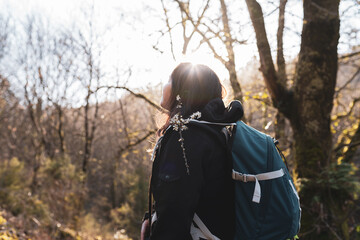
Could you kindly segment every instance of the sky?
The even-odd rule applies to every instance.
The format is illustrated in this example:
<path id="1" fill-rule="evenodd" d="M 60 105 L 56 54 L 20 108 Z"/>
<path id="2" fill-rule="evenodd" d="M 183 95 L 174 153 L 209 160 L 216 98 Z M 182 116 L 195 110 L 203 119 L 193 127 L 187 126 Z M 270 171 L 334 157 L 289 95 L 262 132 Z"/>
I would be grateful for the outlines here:
<path id="1" fill-rule="evenodd" d="M 131 68 L 132 74 L 129 83 L 130 87 L 139 88 L 166 82 L 173 68 L 180 62 L 189 61 L 206 64 L 215 70 L 221 79 L 226 79 L 228 73 L 222 64 L 215 59 L 207 47 L 203 46 L 194 53 L 187 56 L 181 56 L 182 38 L 182 30 L 180 25 L 174 28 L 173 36 L 177 58 L 175 62 L 171 55 L 168 34 L 159 39 L 159 31 L 166 29 L 163 12 L 160 0 L 149 1 L 143 0 L 97 0 L 87 1 L 61 0 L 0 0 L 0 7 L 2 14 L 9 14 L 19 22 L 25 21 L 27 16 L 32 13 L 41 15 L 44 19 L 48 19 L 53 26 L 68 28 L 74 25 L 81 28 L 85 26 L 84 15 L 93 5 L 95 10 L 93 16 L 97 30 L 101 36 L 101 40 L 105 47 L 102 57 L 104 68 L 112 69 L 116 68 L 124 70 Z M 252 27 L 243 1 L 232 1 L 232 6 L 229 10 L 229 17 L 235 21 L 234 30 L 239 29 L 239 38 L 248 39 L 248 45 L 235 45 L 237 68 L 245 67 L 248 62 L 258 56 Z M 302 1 L 288 1 L 284 42 L 285 56 L 289 60 L 295 57 L 299 50 L 300 35 L 302 22 Z M 277 13 L 275 10 L 277 6 L 270 4 L 269 1 L 260 0 L 263 6 L 267 30 L 269 34 L 269 41 L 272 46 L 276 44 Z M 169 12 L 171 22 L 174 26 L 176 23 L 176 12 Z M 344 11 L 347 7 L 349 0 L 344 0 L 341 7 Z M 340 46 L 339 51 L 347 52 L 345 41 L 344 47 Z M 161 53 L 152 47 L 159 41 L 156 47 L 160 49 Z M 359 28 L 359 22 L 353 22 L 355 28 Z M 215 48 L 221 50 L 222 46 L 215 44 Z M 167 5 L 170 9 L 170 1 L 164 1 Z M 276 47 L 272 47 L 274 58 Z M 203 2 L 199 1 L 193 2 L 198 4 Z M 195 48 L 196 44 L 189 46 Z M 218 13 L 214 12 L 214 16 Z"/>
<path id="2" fill-rule="evenodd" d="M 172 69 L 180 62 L 185 61 L 189 61 L 206 64 L 213 68 L 222 79 L 227 78 L 227 72 L 219 61 L 217 61 L 205 46 L 201 48 L 195 53 L 185 57 L 178 54 L 176 61 L 172 58 L 169 47 L 169 40 L 168 35 L 163 36 L 157 46 L 164 53 L 154 50 L 153 46 L 157 41 L 159 37 L 158 32 L 166 28 L 160 0 L 152 1 L 150 6 L 149 1 L 139 0 L 134 0 L 130 2 L 125 0 L 105 0 L 83 1 L 63 0 L 59 1 L 53 0 L 0 0 L 0 9 L 5 9 L 20 22 L 25 20 L 28 15 L 32 13 L 41 15 L 44 19 L 48 19 L 50 23 L 62 26 L 82 25 L 81 15 L 88 10 L 93 2 L 95 11 L 94 15 L 100 32 L 105 31 L 105 26 L 111 26 L 111 30 L 107 30 L 106 50 L 103 59 L 107 67 L 112 68 L 117 67 L 121 68 L 125 66 L 132 68 L 132 78 L 137 80 L 132 84 L 135 86 L 146 86 L 160 81 L 163 82 L 167 81 Z M 236 60 L 239 67 L 244 66 L 251 58 L 257 54 L 254 46 L 240 46 L 235 49 L 241 52 L 241 56 Z M 173 34 L 178 41 L 174 41 L 179 54 L 181 52 L 182 42 L 180 41 L 182 36 L 181 28 L 179 26 Z"/>
<path id="3" fill-rule="evenodd" d="M 143 10 L 144 4 L 139 0 L 130 2 L 121 0 L 119 1 L 93 1 L 95 11 L 94 16 L 97 30 L 102 37 L 105 49 L 102 58 L 103 65 L 107 68 L 117 68 L 124 69 L 132 68 L 133 78 L 141 79 L 141 85 L 148 85 L 157 76 L 163 78 L 162 73 L 164 64 L 168 64 L 166 53 L 162 55 L 153 50 L 152 43 L 147 36 L 150 31 L 149 26 L 155 30 L 157 25 L 156 18 L 152 19 L 150 24 L 143 23 L 144 19 L 137 15 L 142 12 L 146 13 L 148 12 Z M 0 0 L 0 9 L 8 9 L 8 13 L 19 22 L 26 21 L 26 17 L 32 13 L 41 15 L 44 19 L 48 19 L 51 25 L 58 27 L 71 28 L 71 26 L 76 25 L 81 28 L 84 24 L 84 12 L 88 12 L 91 7 L 92 2 L 65 0 L 58 1 L 52 0 L 18 0 L 12 1 Z M 165 70 L 169 67 L 165 65 Z"/>

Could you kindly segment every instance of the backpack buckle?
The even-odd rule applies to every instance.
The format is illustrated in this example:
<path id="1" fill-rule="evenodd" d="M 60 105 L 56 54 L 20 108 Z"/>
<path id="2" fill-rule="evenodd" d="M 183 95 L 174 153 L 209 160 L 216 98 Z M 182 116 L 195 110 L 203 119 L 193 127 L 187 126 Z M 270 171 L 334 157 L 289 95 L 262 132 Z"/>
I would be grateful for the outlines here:
<path id="1" fill-rule="evenodd" d="M 232 172 L 232 177 L 234 180 L 238 180 L 244 182 L 248 182 L 248 178 L 247 180 L 248 175 L 243 173 L 240 173 L 234 170 Z"/>
<path id="2" fill-rule="evenodd" d="M 242 178 L 242 181 L 246 183 L 247 181 L 247 174 L 241 174 Z"/>

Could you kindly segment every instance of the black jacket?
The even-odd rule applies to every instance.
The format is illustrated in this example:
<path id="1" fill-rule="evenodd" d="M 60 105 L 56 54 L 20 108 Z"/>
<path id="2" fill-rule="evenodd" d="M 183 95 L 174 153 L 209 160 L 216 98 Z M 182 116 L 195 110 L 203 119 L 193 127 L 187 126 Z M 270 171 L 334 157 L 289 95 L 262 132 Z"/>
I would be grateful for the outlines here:
<path id="1" fill-rule="evenodd" d="M 152 226 L 151 240 L 184 240 L 191 239 L 190 228 L 194 214 L 196 213 L 212 233 L 222 240 L 233 239 L 235 222 L 234 201 L 234 188 L 231 173 L 232 166 L 225 137 L 221 131 L 223 127 L 213 125 L 194 123 L 188 123 L 188 129 L 182 132 L 186 157 L 189 167 L 189 175 L 186 170 L 184 154 L 179 141 L 179 132 L 174 130 L 170 127 L 159 141 L 153 164 L 151 187 L 155 202 L 154 206 L 158 219 Z M 226 123 L 235 122 L 241 118 L 243 114 L 242 106 L 239 101 L 234 102 L 226 109 L 221 99 L 214 99 L 201 110 L 201 120 L 213 122 L 221 122 Z"/>

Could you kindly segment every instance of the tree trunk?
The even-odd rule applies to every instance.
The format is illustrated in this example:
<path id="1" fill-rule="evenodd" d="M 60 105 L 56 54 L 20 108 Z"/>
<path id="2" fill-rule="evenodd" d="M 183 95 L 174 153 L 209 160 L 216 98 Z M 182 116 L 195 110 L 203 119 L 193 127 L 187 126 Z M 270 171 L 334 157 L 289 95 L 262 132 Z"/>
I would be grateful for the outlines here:
<path id="1" fill-rule="evenodd" d="M 286 67 L 284 55 L 283 50 L 283 35 L 285 24 L 285 9 L 287 1 L 288 0 L 280 0 L 279 9 L 278 29 L 277 32 L 277 60 L 276 58 L 277 66 L 277 73 L 279 79 L 279 83 L 285 88 L 286 88 L 287 82 Z M 275 138 L 279 140 L 281 149 L 285 147 L 285 130 L 286 124 L 284 115 L 278 111 L 276 115 L 276 120 L 274 125 L 275 127 Z"/>
<path id="2" fill-rule="evenodd" d="M 89 128 L 89 116 L 88 118 L 89 106 L 90 90 L 88 90 L 88 94 L 86 98 L 86 104 L 84 108 L 84 126 L 85 138 L 84 153 L 82 166 L 82 170 L 84 174 L 86 174 L 88 161 L 90 157 L 90 149 L 89 144 L 90 146 L 90 142 L 89 135 L 90 137 Z"/>
<path id="3" fill-rule="evenodd" d="M 338 13 L 339 1 L 335 0 L 325 0 L 316 2 L 309 0 L 304 0 L 304 21 L 301 42 L 301 48 L 295 76 L 295 89 L 294 96 L 295 110 L 290 119 L 291 124 L 294 132 L 296 169 L 300 178 L 307 179 L 309 184 L 304 184 L 300 193 L 305 207 L 303 217 L 303 232 L 311 231 L 317 223 L 316 217 L 310 212 L 323 204 L 327 204 L 326 195 L 327 189 L 320 189 L 314 184 L 319 177 L 319 174 L 326 169 L 331 161 L 332 138 L 330 128 L 330 116 L 333 105 L 333 99 L 336 81 L 337 69 L 337 48 L 339 36 L 339 15 Z M 319 234 L 310 235 L 309 239 L 329 239 L 331 235 L 329 229 Z M 320 196 L 319 203 L 314 198 L 315 195 Z M 324 221 L 329 221 L 324 215 Z"/>
<path id="4" fill-rule="evenodd" d="M 230 63 L 226 66 L 229 73 L 229 78 L 233 92 L 234 96 L 234 100 L 235 99 L 242 101 L 242 92 L 240 84 L 237 77 L 235 65 L 234 63 L 232 64 Z"/>
<path id="5" fill-rule="evenodd" d="M 336 80 L 337 68 L 337 48 L 339 36 L 339 0 L 322 0 L 316 1 L 304 0 L 304 16 L 301 43 L 301 48 L 295 76 L 294 91 L 286 89 L 275 70 L 265 29 L 261 7 L 255 0 L 246 0 L 251 19 L 255 30 L 258 49 L 260 57 L 261 69 L 264 76 L 265 82 L 273 101 L 274 106 L 289 119 L 294 133 L 296 169 L 299 177 L 303 180 L 300 193 L 303 210 L 302 225 L 302 231 L 307 239 L 327 239 L 338 238 L 337 232 L 344 227 L 337 225 L 335 213 L 339 210 L 334 208 L 334 204 L 329 202 L 330 188 L 317 184 L 322 177 L 321 173 L 325 172 L 331 161 L 331 154 L 332 144 L 330 128 L 330 115 L 333 105 L 333 98 Z"/>
<path id="6" fill-rule="evenodd" d="M 279 140 L 280 140 L 280 142 L 281 146 L 285 146 L 284 142 L 285 138 L 285 125 L 286 127 L 285 117 L 279 112 L 276 113 L 275 131 L 275 138 Z M 284 141 L 281 141 L 282 140 Z"/>
<path id="7" fill-rule="evenodd" d="M 242 93 L 240 84 L 237 77 L 235 63 L 235 56 L 233 48 L 233 40 L 230 29 L 229 24 L 227 6 L 226 8 L 225 0 L 220 0 L 222 17 L 222 21 L 224 29 L 225 40 L 224 43 L 226 47 L 228 55 L 228 61 L 224 64 L 227 69 L 229 73 L 229 78 L 233 92 L 234 98 L 235 99 L 242 101 Z"/>

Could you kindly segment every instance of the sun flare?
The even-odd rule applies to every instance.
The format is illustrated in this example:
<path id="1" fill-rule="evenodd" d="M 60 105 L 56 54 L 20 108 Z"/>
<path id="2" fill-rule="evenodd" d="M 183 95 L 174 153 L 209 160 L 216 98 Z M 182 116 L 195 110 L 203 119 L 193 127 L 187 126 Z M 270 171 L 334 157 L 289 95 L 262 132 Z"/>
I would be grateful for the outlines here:
<path id="1" fill-rule="evenodd" d="M 198 51 L 185 55 L 184 55 L 176 62 L 189 62 L 193 64 L 194 65 L 199 64 L 203 64 L 208 66 L 211 68 L 216 67 L 216 61 L 214 61 L 213 56 L 212 56 L 208 53 Z"/>
<path id="2" fill-rule="evenodd" d="M 224 68 L 223 64 L 214 57 L 211 53 L 198 50 L 198 51 L 187 54 L 180 57 L 179 57 L 175 63 L 175 67 L 176 66 L 181 63 L 186 62 L 192 63 L 194 65 L 198 64 L 202 64 L 207 66 L 214 70 L 221 80 L 224 80 L 227 76 L 226 71 Z"/>

